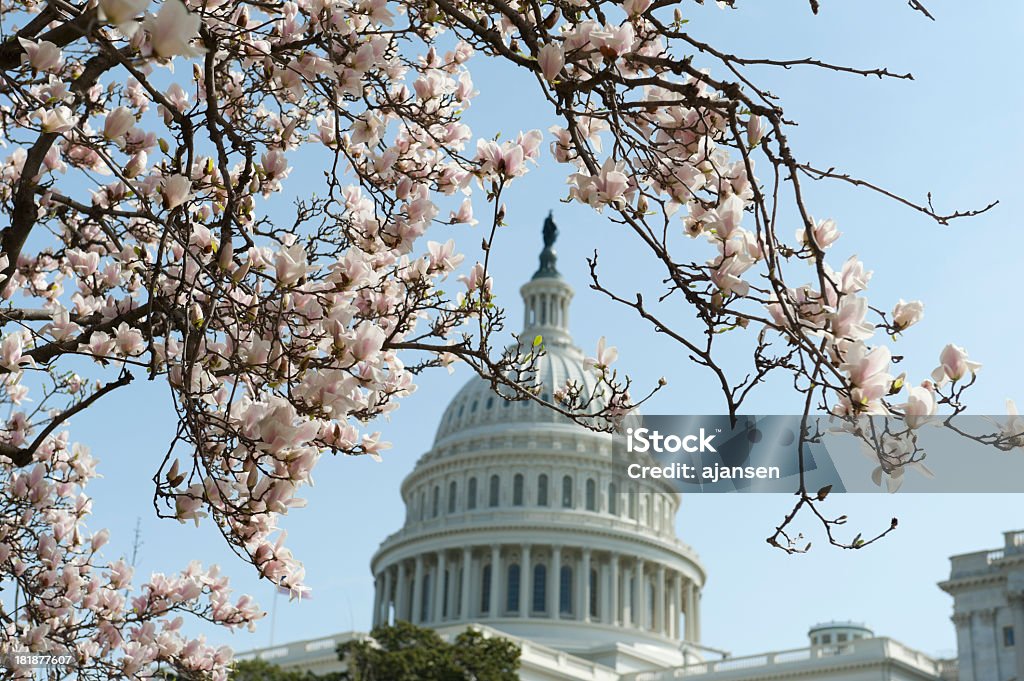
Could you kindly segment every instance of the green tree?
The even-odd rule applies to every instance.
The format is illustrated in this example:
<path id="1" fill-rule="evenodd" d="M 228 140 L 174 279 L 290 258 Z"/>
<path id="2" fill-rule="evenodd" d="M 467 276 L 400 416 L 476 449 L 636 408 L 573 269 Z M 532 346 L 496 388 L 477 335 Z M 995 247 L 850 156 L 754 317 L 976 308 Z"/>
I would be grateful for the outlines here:
<path id="1" fill-rule="evenodd" d="M 325 675 L 316 675 L 307 671 L 284 670 L 276 665 L 260 660 L 249 660 L 235 663 L 232 668 L 230 676 L 231 681 L 339 681 L 342 677 L 336 673 Z"/>
<path id="2" fill-rule="evenodd" d="M 356 640 L 345 642 L 338 647 L 339 655 L 348 662 L 348 671 L 341 676 L 348 681 L 517 681 L 520 662 L 520 648 L 510 641 L 499 637 L 486 637 L 479 631 L 470 629 L 460 633 L 452 643 L 445 642 L 434 630 L 419 628 L 407 622 L 399 622 L 392 626 L 377 627 L 371 633 L 372 640 Z"/>

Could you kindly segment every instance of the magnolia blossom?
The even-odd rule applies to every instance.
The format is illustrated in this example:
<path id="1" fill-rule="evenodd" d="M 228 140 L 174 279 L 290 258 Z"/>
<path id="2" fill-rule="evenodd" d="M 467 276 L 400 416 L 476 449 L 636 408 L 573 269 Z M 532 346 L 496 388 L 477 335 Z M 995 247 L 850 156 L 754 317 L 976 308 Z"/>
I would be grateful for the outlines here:
<path id="1" fill-rule="evenodd" d="M 919 322 L 923 317 L 924 304 L 920 301 L 913 301 L 907 302 L 900 298 L 894 307 L 892 312 L 893 324 L 897 331 L 901 331 Z"/>
<path id="2" fill-rule="evenodd" d="M 932 378 L 938 386 L 943 386 L 948 380 L 957 381 L 969 374 L 972 376 L 981 368 L 981 364 L 968 359 L 967 351 L 955 344 L 947 344 L 940 354 L 940 364 L 931 374 Z"/>
<path id="3" fill-rule="evenodd" d="M 154 54 L 160 57 L 168 58 L 180 55 L 187 57 L 200 56 L 205 50 L 200 46 L 194 45 L 193 41 L 198 40 L 201 18 L 196 14 L 190 13 L 180 0 L 164 0 L 158 13 L 145 19 L 143 25 L 147 32 Z"/>
<path id="4" fill-rule="evenodd" d="M 137 28 L 137 24 L 133 21 L 149 4 L 149 0 L 99 0 L 99 18 L 116 26 L 123 33 L 129 36 L 133 35 Z"/>
<path id="5" fill-rule="evenodd" d="M 278 283 L 283 286 L 293 285 L 306 275 L 308 268 L 307 255 L 305 249 L 297 243 L 278 251 L 274 258 L 275 272 Z"/>
<path id="6" fill-rule="evenodd" d="M 163 191 L 164 205 L 168 210 L 172 210 L 178 206 L 186 202 L 192 195 L 191 188 L 192 182 L 188 177 L 181 175 L 172 175 L 165 178 L 163 185 Z M 170 2 L 175 2 L 178 0 L 167 0 Z"/>
<path id="7" fill-rule="evenodd" d="M 561 47 L 556 43 L 549 43 L 540 48 L 538 60 L 542 73 L 547 81 L 554 81 L 564 66 L 564 55 Z"/>
<path id="8" fill-rule="evenodd" d="M 34 70 L 57 73 L 63 68 L 64 61 L 61 49 L 51 42 L 43 40 L 37 42 L 18 37 L 18 40 L 24 51 L 24 57 Z"/>
<path id="9" fill-rule="evenodd" d="M 134 114 L 126 107 L 121 106 L 115 109 L 108 114 L 104 122 L 104 137 L 110 140 L 119 140 L 134 126 L 135 122 Z"/>
<path id="10" fill-rule="evenodd" d="M 615 362 L 618 357 L 618 352 L 616 347 L 606 345 L 606 339 L 603 335 L 598 341 L 595 357 L 585 357 L 583 364 L 584 370 L 588 371 L 593 370 L 597 373 L 604 374 L 611 364 Z"/>
<path id="11" fill-rule="evenodd" d="M 759 116 L 751 114 L 748 118 L 746 124 L 746 132 L 747 144 L 751 147 L 755 147 L 760 143 L 765 131 L 765 125 L 763 119 Z"/>
<path id="12" fill-rule="evenodd" d="M 915 429 L 929 422 L 931 416 L 935 415 L 937 408 L 937 402 L 933 389 L 927 385 L 908 388 L 908 401 L 901 406 L 905 421 L 910 428 Z"/>
<path id="13" fill-rule="evenodd" d="M 812 231 L 813 243 L 820 249 L 825 250 L 834 243 L 841 235 L 832 219 L 827 219 L 814 222 Z M 796 237 L 798 241 L 806 245 L 812 244 L 805 228 L 799 228 L 796 233 Z"/>

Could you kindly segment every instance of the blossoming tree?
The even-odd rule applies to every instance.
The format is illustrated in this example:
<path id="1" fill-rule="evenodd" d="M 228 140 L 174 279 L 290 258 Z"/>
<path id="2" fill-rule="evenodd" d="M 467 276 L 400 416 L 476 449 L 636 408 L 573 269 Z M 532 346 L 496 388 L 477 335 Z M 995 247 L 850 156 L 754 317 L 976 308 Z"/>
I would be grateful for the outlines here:
<path id="1" fill-rule="evenodd" d="M 197 564 L 135 584 L 129 566 L 101 559 L 107 531 L 85 532 L 95 460 L 69 429 L 69 419 L 142 377 L 167 383 L 179 416 L 175 439 L 154 461 L 156 508 L 166 518 L 214 524 L 240 559 L 296 598 L 306 592 L 301 565 L 284 544 L 280 524 L 324 453 L 376 455 L 385 445 L 370 424 L 413 390 L 416 373 L 462 360 L 486 377 L 506 399 L 541 399 L 531 376 L 539 348 L 532 339 L 502 351 L 491 344 L 505 317 L 493 303 L 488 264 L 506 189 L 550 148 L 554 162 L 566 165 L 570 198 L 599 210 L 657 254 L 670 290 L 704 328 L 692 339 L 635 299 L 605 289 L 592 262 L 593 285 L 654 323 L 718 376 L 730 415 L 770 371 L 790 372 L 806 396 L 806 413 L 932 415 L 943 403 L 956 412 L 977 367 L 957 345 L 946 346 L 934 376 L 920 384 L 895 376 L 888 341 L 921 318 L 922 303 L 898 301 L 889 314 L 868 306 L 864 293 L 871 273 L 855 258 L 833 267 L 826 254 L 840 234 L 832 220 L 812 218 L 801 189 L 804 179 L 828 177 L 882 189 L 796 159 L 781 106 L 743 73 L 748 64 L 800 65 L 884 77 L 899 75 L 819 63 L 745 59 L 718 51 L 684 29 L 679 7 L 667 0 L 487 0 L 285 0 L 49 0 L 0 0 L 0 120 L 5 148 L 0 163 L 0 402 L 10 411 L 0 436 L 0 650 L 67 652 L 78 679 L 143 678 L 160 665 L 186 677 L 224 679 L 231 653 L 184 634 L 185 614 L 228 627 L 250 627 L 263 613 L 248 597 L 235 597 L 216 571 Z M 507 140 L 476 139 L 460 117 L 476 93 L 469 67 L 473 59 L 497 59 L 530 72 L 558 124 L 548 132 L 525 131 Z M 640 400 L 609 366 L 617 353 L 603 342 L 587 366 L 604 377 L 594 393 L 564 385 L 550 407 L 588 424 L 612 424 Z M 301 196 L 288 225 L 267 216 L 297 157 L 315 152 L 328 159 L 323 192 Z M 465 268 L 454 296 L 438 284 L 463 266 L 454 242 L 426 241 L 432 224 L 476 224 L 473 207 L 488 206 L 481 261 Z M 721 331 L 746 331 L 758 339 L 750 376 L 737 382 L 716 360 L 714 343 Z M 796 206 L 800 228 L 794 241 L 774 208 L 786 200 Z M 673 246 L 678 238 L 701 239 L 705 254 L 696 259 Z M 712 56 L 722 68 L 708 73 L 690 64 L 696 51 Z M 914 207 L 942 223 L 966 214 L 940 215 L 926 205 Z M 792 284 L 811 263 L 813 284 Z M 817 497 L 802 489 L 800 504 L 813 508 Z M 767 171 L 760 182 L 754 172 L 755 156 Z"/>

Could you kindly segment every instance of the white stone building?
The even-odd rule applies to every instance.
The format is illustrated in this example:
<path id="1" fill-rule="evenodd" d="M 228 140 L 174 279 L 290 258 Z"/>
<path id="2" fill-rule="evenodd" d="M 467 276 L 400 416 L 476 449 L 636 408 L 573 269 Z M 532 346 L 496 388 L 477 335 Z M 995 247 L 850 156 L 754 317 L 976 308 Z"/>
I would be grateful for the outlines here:
<path id="1" fill-rule="evenodd" d="M 701 645 L 700 604 L 706 573 L 695 551 L 676 536 L 674 528 L 680 497 L 660 480 L 645 481 L 623 490 L 612 476 L 612 436 L 591 431 L 530 402 L 509 402 L 495 395 L 484 380 L 474 377 L 462 388 L 445 411 L 432 446 L 401 485 L 406 512 L 405 526 L 385 539 L 370 562 L 375 586 L 374 625 L 402 620 L 434 628 L 449 638 L 470 625 L 513 640 L 521 646 L 523 681 L 659 681 L 696 676 L 709 681 L 749 681 L 800 677 L 813 681 L 955 681 L 955 666 L 938 661 L 853 623 L 830 623 L 812 628 L 806 647 L 737 658 Z M 557 272 L 552 244 L 557 230 L 548 218 L 540 269 L 521 290 L 525 305 L 524 339 L 542 335 L 546 352 L 538 368 L 547 397 L 569 377 L 591 388 L 596 377 L 583 369 L 583 353 L 573 343 L 568 324 L 573 290 Z M 283 666 L 324 673 L 342 668 L 333 650 L 339 642 L 367 634 L 348 633 L 249 652 L 240 658 L 260 657 Z M 1005 681 L 1013 676 L 971 676 L 964 681 Z"/>
<path id="2" fill-rule="evenodd" d="M 1024 628 L 1024 530 L 1005 532 L 1003 548 L 952 556 L 950 577 L 938 586 L 954 597 L 953 621 L 956 625 L 960 681 L 1024 681 Z"/>

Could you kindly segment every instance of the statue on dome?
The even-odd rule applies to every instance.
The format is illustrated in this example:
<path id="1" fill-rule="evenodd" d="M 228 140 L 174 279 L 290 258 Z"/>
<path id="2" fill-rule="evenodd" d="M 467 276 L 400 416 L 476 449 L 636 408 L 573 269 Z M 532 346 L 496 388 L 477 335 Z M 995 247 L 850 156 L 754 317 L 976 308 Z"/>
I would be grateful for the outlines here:
<path id="1" fill-rule="evenodd" d="M 544 248 L 540 256 L 540 267 L 536 273 L 533 278 L 544 277 L 559 276 L 556 266 L 556 252 L 553 247 L 559 233 L 558 228 L 554 221 L 552 211 L 545 220 L 543 227 L 543 236 Z"/>

